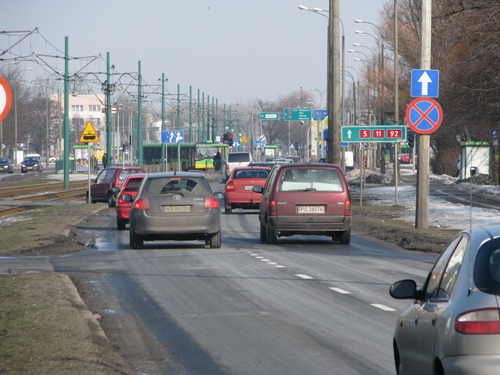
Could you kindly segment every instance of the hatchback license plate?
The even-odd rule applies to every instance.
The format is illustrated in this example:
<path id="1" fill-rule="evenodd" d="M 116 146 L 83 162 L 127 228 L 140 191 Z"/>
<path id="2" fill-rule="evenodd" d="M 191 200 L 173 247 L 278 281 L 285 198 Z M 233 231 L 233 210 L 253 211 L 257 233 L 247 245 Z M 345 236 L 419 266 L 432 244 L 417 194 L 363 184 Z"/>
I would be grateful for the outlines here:
<path id="1" fill-rule="evenodd" d="M 325 207 L 323 206 L 299 206 L 298 208 L 297 206 L 298 214 L 308 214 L 312 213 L 323 214 L 325 213 Z"/>
<path id="2" fill-rule="evenodd" d="M 161 206 L 163 212 L 190 212 L 190 206 L 185 206 Z"/>
<path id="3" fill-rule="evenodd" d="M 244 188 L 245 191 L 252 190 L 253 186 L 245 185 Z"/>

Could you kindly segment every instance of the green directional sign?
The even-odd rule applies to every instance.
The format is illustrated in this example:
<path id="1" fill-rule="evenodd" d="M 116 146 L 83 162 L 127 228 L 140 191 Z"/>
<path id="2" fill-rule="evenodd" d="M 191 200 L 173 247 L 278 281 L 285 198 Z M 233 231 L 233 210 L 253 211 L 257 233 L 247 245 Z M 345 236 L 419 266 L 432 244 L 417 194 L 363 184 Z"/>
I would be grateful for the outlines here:
<path id="1" fill-rule="evenodd" d="M 278 112 L 261 112 L 259 115 L 259 117 L 260 121 L 277 120 L 281 119 L 280 118 L 280 113 Z"/>
<path id="2" fill-rule="evenodd" d="M 355 143 L 364 142 L 379 142 L 383 143 L 398 142 L 406 142 L 406 126 L 383 125 L 381 126 L 343 126 L 341 130 L 341 142 L 351 142 Z"/>
<path id="3" fill-rule="evenodd" d="M 284 111 L 284 120 L 291 121 L 308 121 L 312 119 L 312 110 L 309 108 L 285 108 Z"/>

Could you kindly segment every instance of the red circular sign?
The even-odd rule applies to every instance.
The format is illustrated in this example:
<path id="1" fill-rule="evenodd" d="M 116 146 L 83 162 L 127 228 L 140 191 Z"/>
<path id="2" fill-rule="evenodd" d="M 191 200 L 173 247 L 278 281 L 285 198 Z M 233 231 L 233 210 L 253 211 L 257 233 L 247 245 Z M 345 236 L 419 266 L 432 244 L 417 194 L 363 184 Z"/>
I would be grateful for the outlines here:
<path id="1" fill-rule="evenodd" d="M 4 78 L 0 76 L 0 121 L 2 121 L 7 115 L 11 107 L 12 103 L 12 95 L 11 90 L 7 82 Z"/>
<path id="2" fill-rule="evenodd" d="M 417 134 L 431 134 L 439 128 L 443 119 L 443 114 L 442 109 L 438 102 L 433 99 L 425 97 L 414 99 L 406 109 L 406 118 L 408 126 Z"/>

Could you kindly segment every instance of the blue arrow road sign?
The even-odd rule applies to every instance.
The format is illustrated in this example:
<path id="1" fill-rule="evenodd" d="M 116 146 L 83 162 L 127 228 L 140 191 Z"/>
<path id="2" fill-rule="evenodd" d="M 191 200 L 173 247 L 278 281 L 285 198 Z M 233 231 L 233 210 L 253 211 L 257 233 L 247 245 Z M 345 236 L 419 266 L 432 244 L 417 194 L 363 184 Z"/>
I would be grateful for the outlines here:
<path id="1" fill-rule="evenodd" d="M 411 97 L 426 97 L 437 98 L 439 95 L 439 70 L 421 70 L 413 69 L 411 75 Z"/>
<path id="2" fill-rule="evenodd" d="M 162 143 L 183 143 L 184 141 L 184 131 L 180 130 L 175 130 L 173 131 L 162 131 Z"/>

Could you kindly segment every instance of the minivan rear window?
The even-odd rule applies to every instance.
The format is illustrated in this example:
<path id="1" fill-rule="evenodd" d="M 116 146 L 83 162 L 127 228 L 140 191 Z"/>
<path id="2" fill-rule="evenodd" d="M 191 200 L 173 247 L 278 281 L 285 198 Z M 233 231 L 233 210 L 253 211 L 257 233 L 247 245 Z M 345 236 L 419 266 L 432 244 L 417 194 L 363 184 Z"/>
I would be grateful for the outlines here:
<path id="1" fill-rule="evenodd" d="M 283 192 L 292 191 L 307 191 L 330 192 L 343 192 L 343 186 L 338 171 L 331 169 L 305 168 L 287 168 L 282 174 L 280 178 L 279 191 Z"/>
<path id="2" fill-rule="evenodd" d="M 228 162 L 235 163 L 245 162 L 249 162 L 250 161 L 250 157 L 249 153 L 229 153 L 228 156 Z"/>

